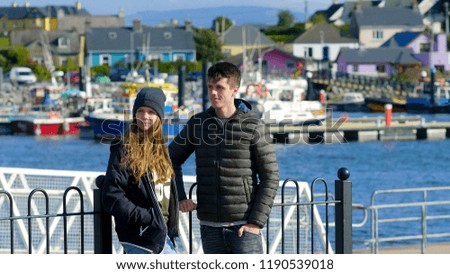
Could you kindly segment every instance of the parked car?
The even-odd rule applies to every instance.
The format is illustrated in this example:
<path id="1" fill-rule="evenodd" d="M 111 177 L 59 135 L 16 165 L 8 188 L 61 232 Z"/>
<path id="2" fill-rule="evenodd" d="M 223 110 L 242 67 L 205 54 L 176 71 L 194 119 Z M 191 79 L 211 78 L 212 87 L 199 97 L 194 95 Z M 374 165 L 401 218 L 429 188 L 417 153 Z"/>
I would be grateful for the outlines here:
<path id="1" fill-rule="evenodd" d="M 69 80 L 70 78 L 70 83 L 75 84 L 79 84 L 80 82 L 80 72 L 78 71 L 70 71 L 72 72 L 68 72 L 65 74 L 64 81 L 67 83 Z"/>
<path id="2" fill-rule="evenodd" d="M 35 75 L 31 69 L 27 67 L 13 67 L 10 72 L 9 74 L 9 78 L 12 83 L 15 84 L 21 85 L 22 84 L 32 84 L 36 83 L 37 79 Z"/>
<path id="3" fill-rule="evenodd" d="M 186 79 L 186 81 L 194 81 L 201 80 L 203 75 L 204 74 L 200 71 L 190 71 L 187 76 Z"/>
<path id="4" fill-rule="evenodd" d="M 110 71 L 109 77 L 111 81 L 125 81 L 127 75 L 129 74 L 130 70 L 131 69 L 125 68 L 111 68 Z"/>

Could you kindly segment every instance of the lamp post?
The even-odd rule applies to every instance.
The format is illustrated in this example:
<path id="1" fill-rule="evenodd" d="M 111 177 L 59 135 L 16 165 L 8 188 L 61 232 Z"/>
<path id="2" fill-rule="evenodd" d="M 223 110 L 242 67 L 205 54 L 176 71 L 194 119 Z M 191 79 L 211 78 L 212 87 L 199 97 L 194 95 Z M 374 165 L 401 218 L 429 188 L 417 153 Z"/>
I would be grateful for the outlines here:
<path id="1" fill-rule="evenodd" d="M 421 81 L 422 79 L 421 86 L 421 91 L 423 95 L 424 92 L 424 85 L 425 79 L 427 76 L 427 72 L 424 70 L 422 70 L 421 73 Z"/>
<path id="2" fill-rule="evenodd" d="M 307 82 L 307 94 L 306 98 L 307 100 L 311 100 L 312 94 L 312 76 L 313 76 L 312 72 L 308 71 L 306 72 Z"/>
<path id="3" fill-rule="evenodd" d="M 433 66 L 430 70 L 430 101 L 431 105 L 435 105 L 435 78 L 436 68 L 434 67 Z"/>

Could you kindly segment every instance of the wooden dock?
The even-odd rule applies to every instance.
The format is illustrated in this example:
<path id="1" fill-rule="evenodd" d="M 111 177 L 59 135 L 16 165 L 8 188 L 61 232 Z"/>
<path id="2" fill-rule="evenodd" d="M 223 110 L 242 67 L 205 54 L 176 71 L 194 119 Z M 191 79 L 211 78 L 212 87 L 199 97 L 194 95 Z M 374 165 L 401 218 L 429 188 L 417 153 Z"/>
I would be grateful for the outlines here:
<path id="1" fill-rule="evenodd" d="M 419 116 L 415 117 L 393 117 L 390 126 L 387 126 L 384 117 L 364 118 L 351 118 L 343 117 L 336 119 L 327 119 L 322 125 L 294 126 L 287 125 L 281 126 L 271 126 L 270 130 L 274 143 L 305 144 L 332 143 L 344 143 L 356 141 L 382 141 L 405 140 L 433 140 L 450 138 L 450 122 L 427 122 Z"/>

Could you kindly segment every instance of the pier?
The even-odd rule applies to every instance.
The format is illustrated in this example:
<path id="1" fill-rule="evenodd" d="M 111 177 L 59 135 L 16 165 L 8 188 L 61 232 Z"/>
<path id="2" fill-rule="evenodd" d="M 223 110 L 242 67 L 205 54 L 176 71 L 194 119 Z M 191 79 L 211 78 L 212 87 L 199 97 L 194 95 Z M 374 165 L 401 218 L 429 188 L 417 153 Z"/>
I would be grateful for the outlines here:
<path id="1" fill-rule="evenodd" d="M 288 125 L 278 126 L 271 126 L 270 131 L 274 143 L 305 144 L 334 143 L 344 143 L 356 141 L 384 141 L 407 140 L 433 140 L 450 138 L 450 122 L 426 122 L 421 116 L 411 117 L 393 117 L 390 126 L 386 125 L 385 117 L 371 117 L 355 118 L 341 117 L 337 119 L 328 119 L 322 125 L 292 126 Z"/>

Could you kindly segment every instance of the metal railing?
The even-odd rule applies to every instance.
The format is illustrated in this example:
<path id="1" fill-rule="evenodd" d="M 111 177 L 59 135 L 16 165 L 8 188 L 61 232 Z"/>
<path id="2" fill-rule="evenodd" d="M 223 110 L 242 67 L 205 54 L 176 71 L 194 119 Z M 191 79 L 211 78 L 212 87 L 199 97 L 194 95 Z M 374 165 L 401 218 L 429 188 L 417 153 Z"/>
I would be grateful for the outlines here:
<path id="1" fill-rule="evenodd" d="M 450 187 L 428 187 L 426 188 L 414 188 L 379 190 L 375 191 L 372 195 L 370 206 L 364 207 L 361 206 L 357 208 L 363 211 L 365 215 L 370 215 L 370 219 L 365 218 L 357 227 L 362 227 L 370 221 L 370 239 L 360 242 L 369 247 L 372 253 L 379 253 L 381 247 L 397 246 L 400 244 L 404 246 L 420 244 L 420 253 L 426 253 L 427 246 L 431 240 L 450 241 Z"/>
<path id="2" fill-rule="evenodd" d="M 122 248 L 113 232 L 114 224 L 110 215 L 104 211 L 101 202 L 101 188 L 95 188 L 95 184 L 101 187 L 101 172 L 90 172 L 45 170 L 6 168 L 0 168 L 0 253 L 122 253 Z M 351 224 L 351 182 L 346 180 L 349 176 L 347 169 L 341 169 L 339 175 L 340 179 L 335 181 L 335 199 L 330 200 L 331 194 L 320 195 L 311 190 L 321 184 L 328 193 L 328 183 L 319 177 L 310 185 L 306 182 L 300 182 L 290 179 L 280 182 L 280 187 L 268 222 L 264 231 L 267 253 L 351 253 L 351 227 L 345 224 Z M 201 252 L 198 230 L 197 219 L 188 214 L 180 214 L 180 240 L 185 251 L 191 253 Z M 335 224 L 329 223 L 329 206 L 334 206 L 336 211 Z M 195 176 L 185 176 L 186 182 L 191 183 L 191 196 L 195 187 Z M 330 226 L 335 227 L 335 248 L 333 251 L 330 231 Z M 318 197 L 326 197 L 320 201 Z M 325 225 L 321 220 L 325 218 Z"/>

